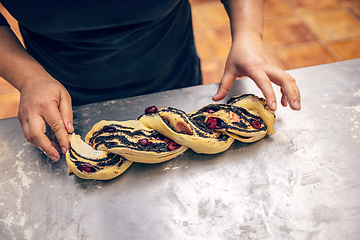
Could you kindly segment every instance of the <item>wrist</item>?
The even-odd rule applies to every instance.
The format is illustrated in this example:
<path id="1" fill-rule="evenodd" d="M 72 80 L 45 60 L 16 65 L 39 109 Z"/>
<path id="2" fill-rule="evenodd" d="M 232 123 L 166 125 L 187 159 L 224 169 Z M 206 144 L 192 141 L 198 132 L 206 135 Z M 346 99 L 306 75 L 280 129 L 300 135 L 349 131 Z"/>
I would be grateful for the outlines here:
<path id="1" fill-rule="evenodd" d="M 252 36 L 256 36 L 262 39 L 263 37 L 263 26 L 264 22 L 263 17 L 264 11 L 263 13 L 264 0 L 224 0 L 223 3 L 226 10 L 228 14 L 230 21 L 231 30 L 232 38 L 234 39 L 246 37 L 249 35 Z"/>

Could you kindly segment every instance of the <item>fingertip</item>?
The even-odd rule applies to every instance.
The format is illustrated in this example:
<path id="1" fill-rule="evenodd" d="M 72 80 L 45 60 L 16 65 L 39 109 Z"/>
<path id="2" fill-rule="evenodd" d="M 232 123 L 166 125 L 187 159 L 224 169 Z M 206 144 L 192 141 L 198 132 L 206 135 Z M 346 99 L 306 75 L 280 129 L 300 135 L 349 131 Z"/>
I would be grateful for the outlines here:
<path id="1" fill-rule="evenodd" d="M 212 98 L 213 101 L 219 101 L 223 99 L 225 97 L 220 97 L 222 96 L 218 93 L 216 93 Z"/>
<path id="2" fill-rule="evenodd" d="M 68 122 L 66 125 L 66 129 L 68 133 L 73 133 L 74 132 L 74 128 L 72 122 Z"/>
<path id="3" fill-rule="evenodd" d="M 61 151 L 65 156 L 65 154 L 70 148 L 70 143 L 67 137 L 67 141 L 64 139 L 63 139 L 61 144 L 60 147 Z"/>
<path id="4" fill-rule="evenodd" d="M 58 152 L 54 149 L 53 150 L 51 154 L 49 150 L 47 151 L 43 150 L 43 148 L 39 147 L 40 151 L 54 162 L 57 162 L 60 158 L 60 156 Z"/>
<path id="5" fill-rule="evenodd" d="M 61 149 L 64 156 L 68 150 L 67 148 L 63 147 L 61 147 Z"/>
<path id="6" fill-rule="evenodd" d="M 270 101 L 268 105 L 268 106 L 271 111 L 276 111 L 277 109 L 277 105 L 276 101 Z"/>
<path id="7" fill-rule="evenodd" d="M 52 155 L 54 156 L 49 156 L 49 158 L 54 162 L 56 162 L 61 158 L 56 156 Z"/>
<path id="8" fill-rule="evenodd" d="M 294 111 L 295 110 L 299 111 L 301 109 L 301 105 L 299 101 L 298 100 L 296 100 L 294 101 L 293 102 L 291 105 L 291 107 Z"/>
<path id="9" fill-rule="evenodd" d="M 213 101 L 219 101 L 225 98 L 228 92 L 229 91 L 225 88 L 220 84 L 220 85 L 217 92 L 212 98 Z"/>

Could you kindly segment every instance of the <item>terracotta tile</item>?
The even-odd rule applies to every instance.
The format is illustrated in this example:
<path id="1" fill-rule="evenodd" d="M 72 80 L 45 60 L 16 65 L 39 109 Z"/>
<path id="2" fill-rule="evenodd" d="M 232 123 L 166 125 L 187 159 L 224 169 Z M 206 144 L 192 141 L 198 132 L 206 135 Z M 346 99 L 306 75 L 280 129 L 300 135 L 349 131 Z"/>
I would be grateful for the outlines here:
<path id="1" fill-rule="evenodd" d="M 227 55 L 226 57 L 220 57 L 216 58 L 216 63 L 217 61 L 218 67 L 220 72 L 219 72 L 222 77 L 224 71 L 227 59 Z"/>
<path id="2" fill-rule="evenodd" d="M 359 5 L 357 5 L 349 6 L 349 10 L 358 18 L 358 22 L 360 22 L 360 2 L 359 0 Z"/>
<path id="3" fill-rule="evenodd" d="M 355 36 L 360 34 L 360 24 L 355 21 L 349 14 L 340 8 L 336 8 L 328 11 L 315 12 L 310 14 L 304 14 L 303 17 L 304 20 L 311 29 L 322 38 L 328 40 L 333 40 L 348 37 Z"/>
<path id="4" fill-rule="evenodd" d="M 308 31 L 300 20 L 296 17 L 291 16 L 289 17 L 285 17 L 272 21 L 265 23 L 264 28 L 264 39 L 270 46 L 274 47 L 294 44 L 303 43 L 315 40 L 314 36 Z"/>
<path id="5" fill-rule="evenodd" d="M 208 48 L 205 44 L 205 43 L 207 40 L 203 35 L 203 34 L 198 32 L 194 32 L 194 36 L 195 40 L 196 48 L 199 55 L 200 59 L 208 59 L 212 56 L 211 55 Z"/>
<path id="6" fill-rule="evenodd" d="M 216 57 L 227 57 L 228 54 L 231 46 L 231 38 L 230 27 L 229 26 L 225 27 L 208 29 L 204 33 Z"/>
<path id="7" fill-rule="evenodd" d="M 5 17 L 9 24 L 11 28 L 20 41 L 22 42 L 22 38 L 20 32 L 19 27 L 17 22 L 9 13 L 0 3 L 0 10 L 1 14 Z"/>
<path id="8" fill-rule="evenodd" d="M 360 1 L 358 0 L 339 0 L 339 2 L 343 5 L 348 7 L 349 6 L 356 5 L 360 4 Z"/>
<path id="9" fill-rule="evenodd" d="M 199 4 L 193 4 L 192 7 L 192 13 L 194 24 L 199 27 L 202 28 L 210 28 L 229 25 L 229 21 L 228 16 L 223 6 L 220 1 L 215 1 L 217 2 L 209 1 L 211 2 L 206 2 Z"/>
<path id="10" fill-rule="evenodd" d="M 360 58 L 360 38 L 356 39 L 344 41 L 332 42 L 329 43 L 330 47 L 344 60 L 348 60 L 351 59 Z"/>
<path id="11" fill-rule="evenodd" d="M 287 0 L 294 8 L 295 10 L 300 11 L 305 11 L 321 9 L 339 6 L 335 0 Z"/>
<path id="12" fill-rule="evenodd" d="M 265 19 L 271 17 L 277 16 L 281 16 L 293 13 L 289 9 L 282 1 L 276 0 L 267 0 L 265 1 L 264 10 L 264 15 Z"/>
<path id="13" fill-rule="evenodd" d="M 278 49 L 275 51 L 277 55 L 287 69 L 292 69 L 310 66 L 329 63 L 337 61 L 319 44 L 315 43 L 316 44 L 310 43 L 312 44 L 306 44 L 302 46 L 288 48 Z"/>
<path id="14" fill-rule="evenodd" d="M 213 83 L 220 82 L 221 78 L 221 75 L 220 75 L 218 66 L 214 60 L 202 60 L 201 63 L 201 67 L 203 80 L 203 84 L 208 84 Z"/>
<path id="15" fill-rule="evenodd" d="M 2 78 L 0 76 L 0 93 L 3 91 L 12 90 L 16 89 L 10 84 Z"/>
<path id="16" fill-rule="evenodd" d="M 193 12 L 192 15 L 192 25 L 194 33 L 196 31 L 202 30 L 200 29 L 202 28 L 198 25 L 198 21 L 195 21 L 195 17 L 193 16 Z"/>
<path id="17" fill-rule="evenodd" d="M 0 114 L 0 119 L 8 118 L 17 116 L 20 95 L 16 90 L 14 91 L 9 91 L 5 94 L 0 94 L 0 107 L 1 105 Z"/>

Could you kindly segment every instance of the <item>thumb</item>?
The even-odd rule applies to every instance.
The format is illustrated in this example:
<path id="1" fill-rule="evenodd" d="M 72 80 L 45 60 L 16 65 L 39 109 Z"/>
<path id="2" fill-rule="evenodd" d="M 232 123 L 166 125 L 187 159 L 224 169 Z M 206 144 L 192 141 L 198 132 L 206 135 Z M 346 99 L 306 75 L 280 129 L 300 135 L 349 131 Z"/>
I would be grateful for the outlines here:
<path id="1" fill-rule="evenodd" d="M 69 94 L 67 93 L 61 100 L 59 104 L 59 110 L 61 114 L 63 122 L 64 122 L 65 128 L 68 133 L 70 133 L 74 132 L 73 121 L 73 113 L 72 109 L 71 98 Z"/>
<path id="2" fill-rule="evenodd" d="M 220 82 L 220 85 L 217 92 L 212 98 L 213 101 L 219 101 L 225 98 L 227 94 L 233 85 L 234 82 L 236 78 L 236 75 L 233 74 L 229 71 L 225 70 L 224 74 Z"/>

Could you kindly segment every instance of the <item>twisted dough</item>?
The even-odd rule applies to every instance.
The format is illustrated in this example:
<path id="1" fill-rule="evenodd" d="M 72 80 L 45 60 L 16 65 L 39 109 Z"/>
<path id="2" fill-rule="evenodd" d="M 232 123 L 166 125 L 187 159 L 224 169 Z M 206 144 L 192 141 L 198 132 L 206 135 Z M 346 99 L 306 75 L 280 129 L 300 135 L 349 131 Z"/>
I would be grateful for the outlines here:
<path id="1" fill-rule="evenodd" d="M 100 121 L 94 125 L 85 138 L 86 143 L 78 136 L 73 134 L 69 137 L 71 145 L 70 150 L 66 155 L 66 160 L 70 172 L 75 173 L 78 177 L 88 179 L 111 179 L 123 173 L 133 162 L 150 163 L 160 163 L 171 159 L 183 153 L 189 148 L 198 153 L 211 154 L 219 153 L 228 149 L 235 139 L 247 143 L 257 141 L 266 136 L 274 133 L 275 114 L 267 108 L 265 99 L 250 94 L 230 98 L 227 104 L 209 104 L 198 110 L 187 114 L 180 110 L 171 107 L 158 109 L 154 106 L 147 108 L 144 113 L 137 120 L 121 121 Z"/>

